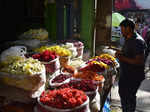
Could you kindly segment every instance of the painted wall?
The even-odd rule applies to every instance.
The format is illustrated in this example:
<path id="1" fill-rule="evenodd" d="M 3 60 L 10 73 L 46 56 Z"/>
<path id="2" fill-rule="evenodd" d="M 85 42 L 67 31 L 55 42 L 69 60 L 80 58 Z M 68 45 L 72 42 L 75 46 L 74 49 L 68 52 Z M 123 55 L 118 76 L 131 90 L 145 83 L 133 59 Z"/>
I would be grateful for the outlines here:
<path id="1" fill-rule="evenodd" d="M 93 32 L 94 18 L 93 19 L 94 15 L 94 0 L 82 0 L 81 7 L 82 5 L 81 10 L 81 38 L 83 41 L 85 45 L 85 47 L 91 49 L 92 45 Z"/>
<path id="2" fill-rule="evenodd" d="M 50 39 L 55 40 L 60 39 L 58 40 L 64 39 L 68 39 L 68 34 L 70 39 L 71 38 L 74 36 L 74 32 L 68 30 L 72 30 L 74 29 L 70 27 L 69 27 L 71 23 L 73 28 L 74 26 L 73 25 L 74 19 L 73 21 L 72 16 L 76 17 L 76 14 L 71 15 L 69 13 L 67 17 L 67 14 L 68 10 L 66 10 L 66 7 L 62 8 L 61 13 L 60 11 L 59 13 L 57 10 L 57 3 L 53 3 L 55 4 L 48 4 L 46 10 L 45 20 L 47 31 L 48 29 Z M 83 41 L 85 45 L 86 48 L 91 48 L 92 44 L 93 29 L 94 19 L 94 0 L 81 0 L 83 1 L 78 1 L 77 3 L 81 3 L 77 5 L 81 5 L 80 8 L 81 14 L 78 15 L 78 20 L 80 17 L 80 21 L 78 21 L 78 25 L 80 22 L 80 25 L 78 29 L 79 36 L 79 40 Z M 70 15 L 70 23 L 69 24 L 68 20 L 67 20 Z M 63 20 L 60 18 L 64 17 Z M 61 29 L 61 33 L 60 31 L 59 29 Z M 75 9 L 72 10 L 75 11 Z M 63 9 L 64 12 L 62 12 Z M 75 3 L 77 2 L 73 2 Z M 70 32 L 72 33 L 69 33 Z"/>

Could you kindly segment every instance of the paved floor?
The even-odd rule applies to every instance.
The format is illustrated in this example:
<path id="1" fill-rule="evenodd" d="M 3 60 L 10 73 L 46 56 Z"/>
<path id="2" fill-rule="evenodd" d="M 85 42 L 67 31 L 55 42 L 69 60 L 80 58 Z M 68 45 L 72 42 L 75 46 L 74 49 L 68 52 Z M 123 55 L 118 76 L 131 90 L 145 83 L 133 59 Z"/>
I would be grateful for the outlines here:
<path id="1" fill-rule="evenodd" d="M 137 103 L 136 112 L 150 112 L 150 80 L 146 79 L 145 79 L 142 83 L 137 93 Z M 120 99 L 118 93 L 118 88 L 117 81 L 111 91 L 111 100 L 112 98 L 111 107 L 112 112 L 122 112 L 121 110 Z"/>

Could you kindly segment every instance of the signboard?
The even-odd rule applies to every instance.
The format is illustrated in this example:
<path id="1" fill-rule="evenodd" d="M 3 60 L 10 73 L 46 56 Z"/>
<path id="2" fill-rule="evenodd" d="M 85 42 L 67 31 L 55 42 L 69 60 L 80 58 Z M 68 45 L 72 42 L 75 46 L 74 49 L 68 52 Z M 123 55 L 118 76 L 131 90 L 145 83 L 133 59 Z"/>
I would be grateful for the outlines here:
<path id="1" fill-rule="evenodd" d="M 146 9 L 150 9 L 150 0 L 115 0 L 114 6 L 115 4 L 115 9 L 119 11 L 120 10 L 137 10 Z"/>

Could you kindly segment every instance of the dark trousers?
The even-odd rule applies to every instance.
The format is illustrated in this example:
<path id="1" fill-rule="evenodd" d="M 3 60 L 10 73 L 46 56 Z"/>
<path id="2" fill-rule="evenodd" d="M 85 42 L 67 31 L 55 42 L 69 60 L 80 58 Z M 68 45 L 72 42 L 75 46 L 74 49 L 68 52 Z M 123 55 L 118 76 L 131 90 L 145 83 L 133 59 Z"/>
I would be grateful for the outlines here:
<path id="1" fill-rule="evenodd" d="M 135 112 L 136 106 L 136 94 L 139 87 L 141 83 L 141 81 L 135 82 L 133 82 L 129 84 L 128 81 L 123 82 L 122 83 L 120 79 L 119 84 L 119 93 L 121 101 L 122 108 L 123 112 Z"/>

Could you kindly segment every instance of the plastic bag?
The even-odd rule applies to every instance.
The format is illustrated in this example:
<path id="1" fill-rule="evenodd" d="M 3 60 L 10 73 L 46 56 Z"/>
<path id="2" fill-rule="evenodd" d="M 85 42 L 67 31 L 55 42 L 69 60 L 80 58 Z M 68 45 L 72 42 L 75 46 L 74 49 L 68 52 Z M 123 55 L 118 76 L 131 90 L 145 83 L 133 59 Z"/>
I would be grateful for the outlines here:
<path id="1" fill-rule="evenodd" d="M 3 61 L 7 59 L 7 57 L 12 56 L 18 56 L 25 57 L 25 55 L 27 52 L 27 48 L 24 46 L 13 46 L 3 51 L 0 56 L 0 61 Z"/>
<path id="2" fill-rule="evenodd" d="M 14 44 L 19 45 L 23 45 L 27 47 L 27 48 L 31 50 L 39 47 L 40 45 L 41 47 L 41 41 L 36 39 L 33 39 L 29 40 L 18 40 L 14 42 Z"/>
<path id="3" fill-rule="evenodd" d="M 84 50 L 84 46 L 80 46 L 82 47 L 77 47 L 77 58 L 81 58 L 82 60 Z"/>
<path id="4" fill-rule="evenodd" d="M 104 104 L 103 111 L 104 112 L 111 112 L 110 107 L 110 102 L 108 98 L 107 98 Z"/>
<path id="5" fill-rule="evenodd" d="M 77 51 L 76 46 L 75 48 L 73 43 L 66 42 L 64 45 L 61 46 L 71 51 L 72 55 L 71 58 L 75 58 L 77 55 Z"/>
<path id="6" fill-rule="evenodd" d="M 32 75 L 18 75 L 6 73 L 0 72 L 0 78 L 5 85 L 8 85 L 14 87 L 19 88 L 26 91 L 29 91 L 30 93 L 29 97 L 34 98 L 39 97 L 41 93 L 45 90 L 46 77 L 45 73 L 45 69 L 42 69 L 44 70 L 39 73 Z"/>
<path id="7" fill-rule="evenodd" d="M 72 57 L 68 56 L 60 56 L 59 58 L 60 64 L 63 68 L 65 65 L 69 65 L 70 63 L 70 58 Z"/>
<path id="8" fill-rule="evenodd" d="M 99 92 L 97 90 L 95 98 L 90 102 L 90 106 L 91 112 L 96 112 L 100 111 L 101 105 L 101 101 Z"/>

